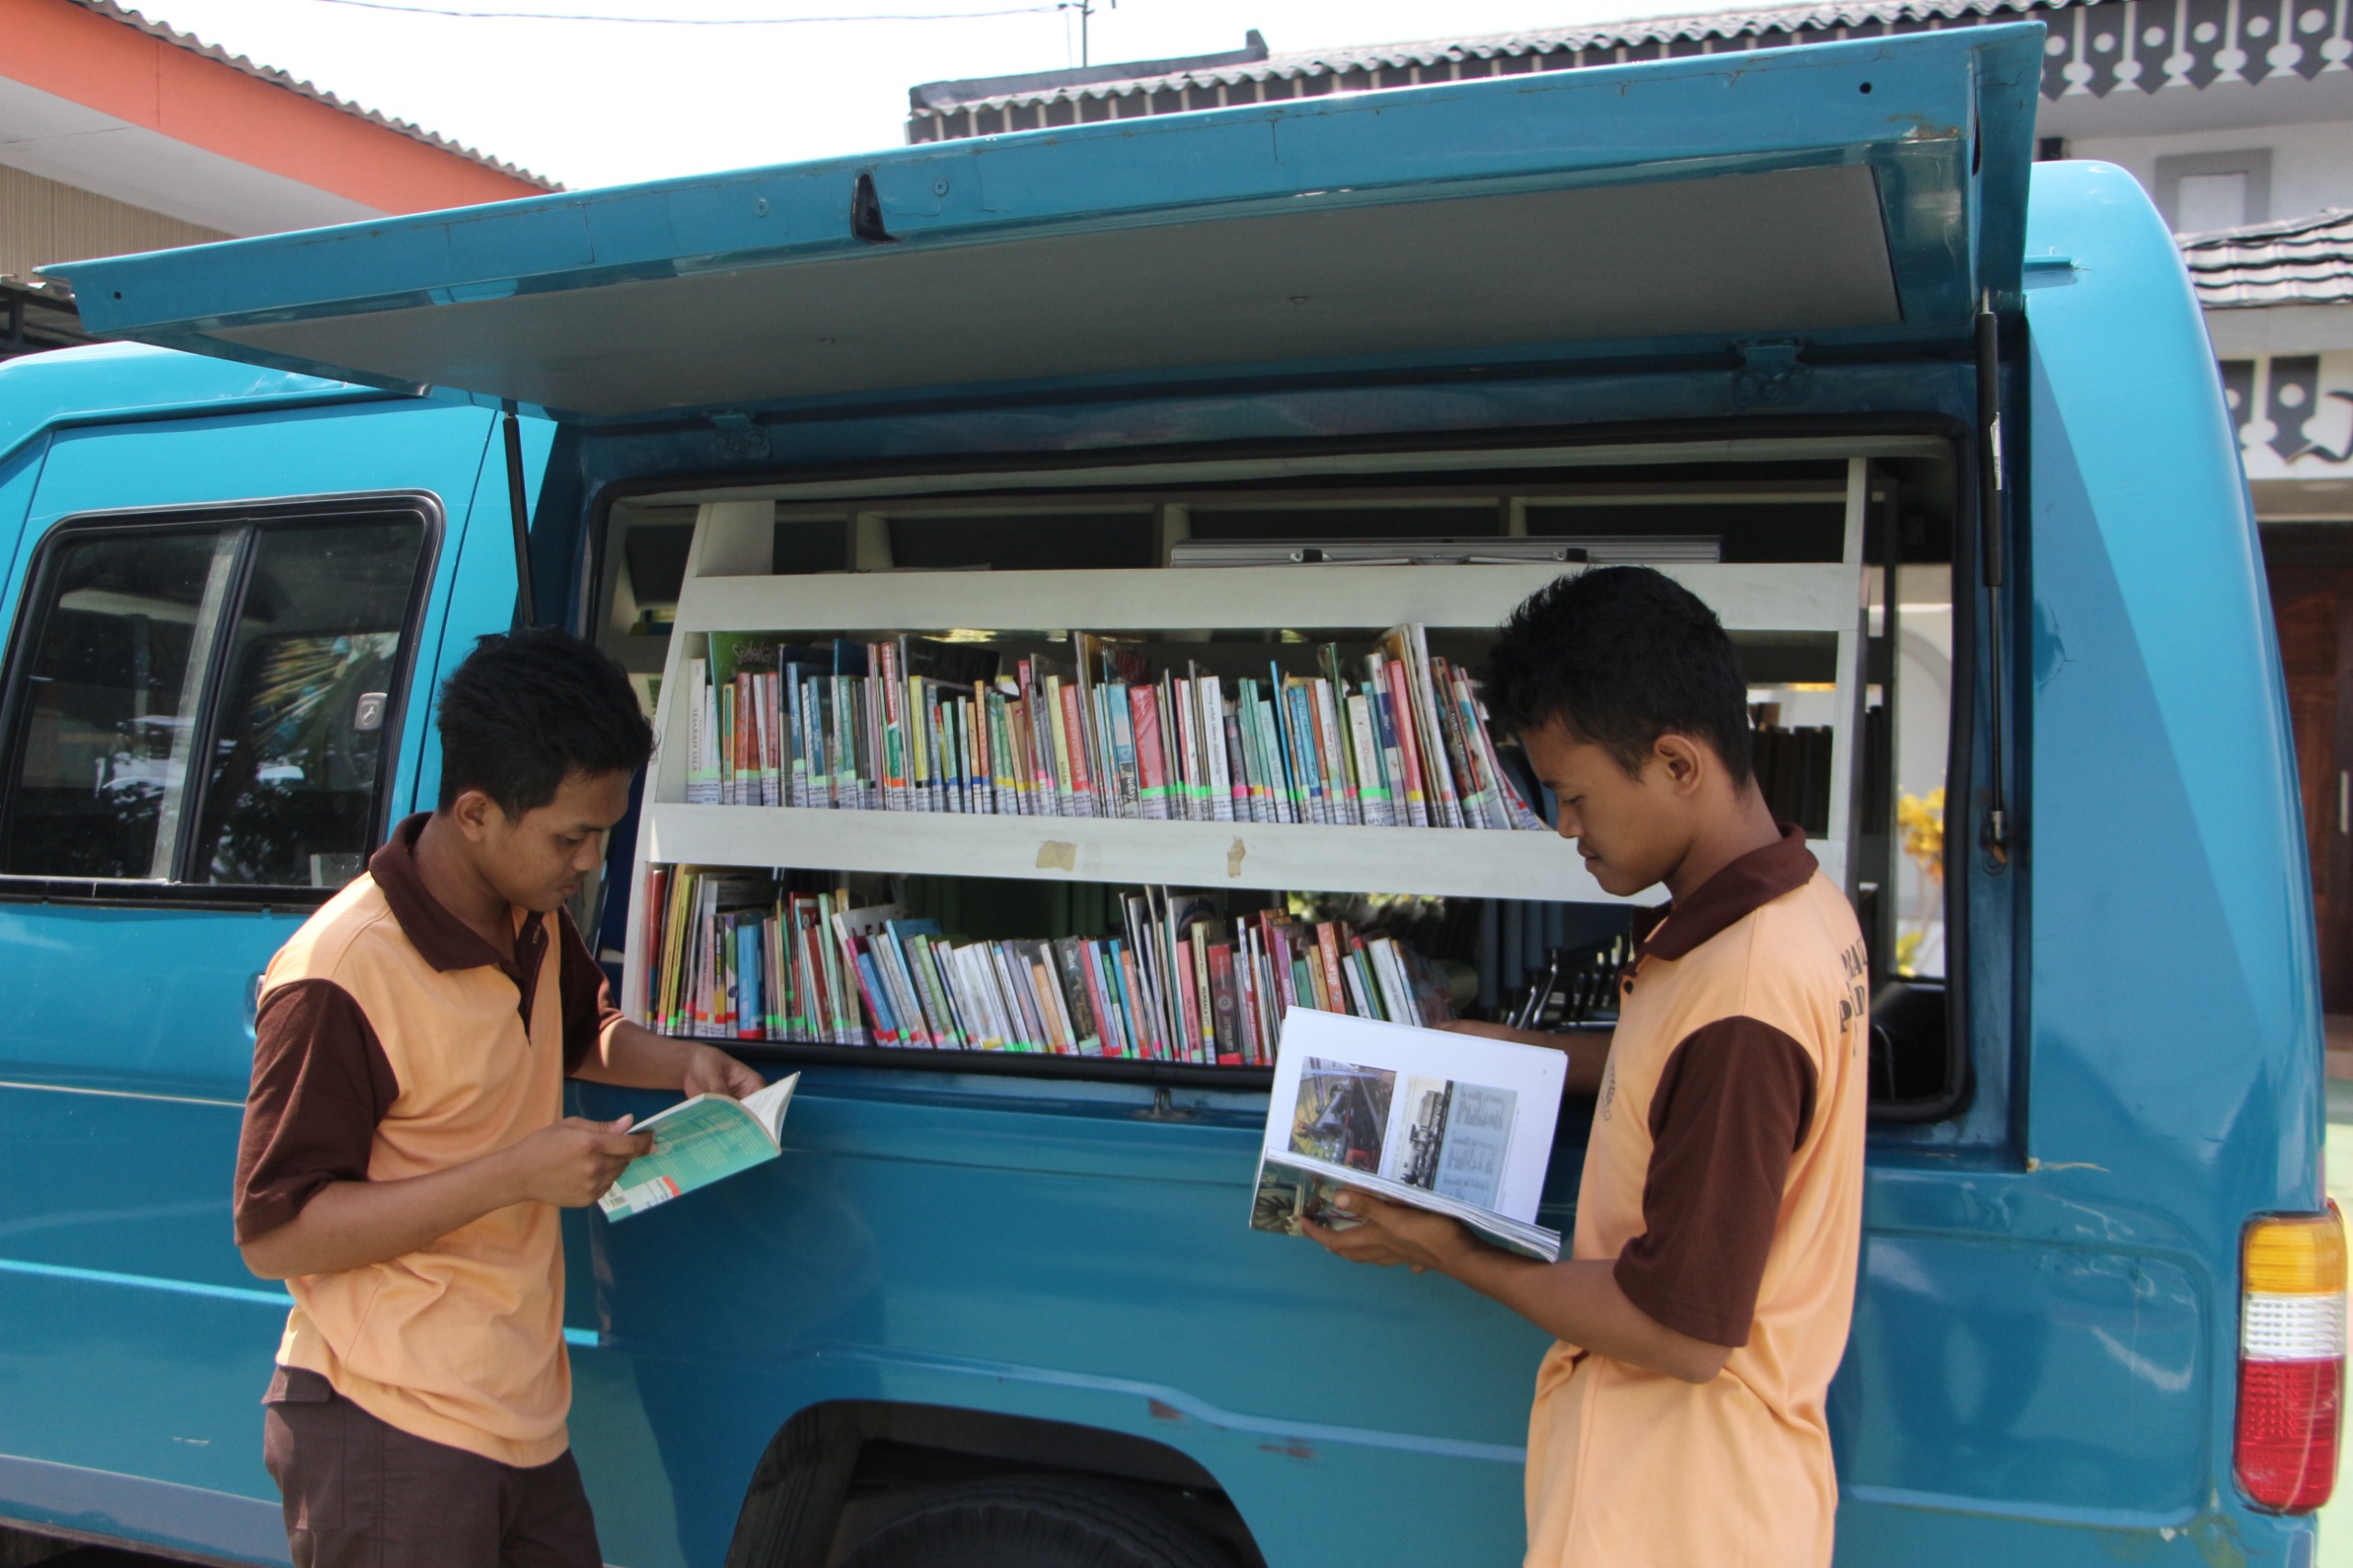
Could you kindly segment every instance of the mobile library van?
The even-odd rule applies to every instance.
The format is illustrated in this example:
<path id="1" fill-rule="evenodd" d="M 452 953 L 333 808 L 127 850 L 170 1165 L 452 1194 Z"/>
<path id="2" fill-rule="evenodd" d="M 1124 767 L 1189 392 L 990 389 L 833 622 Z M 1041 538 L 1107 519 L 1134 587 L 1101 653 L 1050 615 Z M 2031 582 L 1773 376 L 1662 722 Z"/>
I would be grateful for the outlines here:
<path id="1" fill-rule="evenodd" d="M 435 683 L 517 610 L 593 635 L 640 676 L 662 744 L 584 914 L 636 1017 L 726 1039 L 772 1077 L 801 1074 L 777 1159 L 624 1222 L 567 1215 L 575 1441 L 611 1560 L 638 1568 L 911 1563 L 949 1536 L 1027 1562 L 1507 1564 L 1520 1553 L 1522 1440 L 1539 1335 L 1444 1280 L 1356 1269 L 1250 1225 L 1273 1001 L 1389 1017 L 1437 1006 L 1606 1028 L 1608 960 L 1628 920 L 1558 837 L 1462 675 L 1522 595 L 1597 560 L 1655 561 L 1717 608 L 1747 662 L 1767 783 L 1865 916 L 1876 994 L 1867 1233 L 1852 1346 L 1833 1395 L 1845 1563 L 2309 1563 L 2336 1450 L 2344 1264 L 2320 1181 L 2322 1067 L 2312 906 L 2280 679 L 2247 501 L 2206 338 L 2164 224 L 2120 171 L 2028 160 L 2042 28 L 2026 24 L 1278 103 L 575 194 L 62 267 L 107 346 L 0 368 L 0 1519 L 216 1562 L 286 1561 L 256 1410 L 286 1302 L 232 1248 L 229 1181 L 264 961 L 436 783 Z M 1587 1110 L 1565 1105 L 1538 1223 L 1569 1230 Z M 1350 1106 L 1336 1082 L 1315 1134 L 1351 1158 Z M 654 1110 L 652 1097 L 584 1087 L 586 1113 Z"/>

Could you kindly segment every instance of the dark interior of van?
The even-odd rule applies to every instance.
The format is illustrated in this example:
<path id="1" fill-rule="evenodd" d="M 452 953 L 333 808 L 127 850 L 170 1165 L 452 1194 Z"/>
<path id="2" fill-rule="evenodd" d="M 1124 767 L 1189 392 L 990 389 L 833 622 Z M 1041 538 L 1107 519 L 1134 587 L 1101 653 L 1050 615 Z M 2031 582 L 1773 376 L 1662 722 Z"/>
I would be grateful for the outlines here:
<path id="1" fill-rule="evenodd" d="M 1823 631 L 1733 631 L 1751 691 L 1755 771 L 1777 815 L 1825 840 L 1832 825 L 1837 704 L 1859 693 L 1839 816 L 1848 887 L 1870 939 L 1875 997 L 1870 1083 L 1875 1117 L 1911 1121 L 1949 1115 L 1962 1093 L 1945 976 L 1942 790 L 1952 751 L 1954 470 L 1949 453 L 1927 448 L 1872 458 L 1864 492 L 1850 494 L 1850 462 L 1830 454 L 1778 460 L 1641 460 L 1638 452 L 1473 466 L 1458 455 L 1422 472 L 1392 460 L 1370 472 L 1202 472 L 1174 483 L 1013 486 L 986 476 L 832 498 L 779 485 L 757 559 L 728 569 L 774 576 L 780 593 L 824 592 L 822 579 L 847 574 L 961 574 L 972 608 L 955 642 L 1006 660 L 1053 647 L 1070 628 L 991 625 L 992 574 L 1131 573 L 1144 585 L 1228 566 L 1286 563 L 1303 573 L 1348 571 L 1353 563 L 1414 562 L 1431 572 L 1485 560 L 1699 562 L 1727 569 L 1837 563 L 1847 557 L 1849 511 L 1859 528 L 1852 560 L 1868 607 L 1853 644 Z M 1621 901 L 1388 896 L 1292 887 L 1244 890 L 1206 890 L 1224 917 L 1271 905 L 1398 937 L 1432 962 L 1461 1015 L 1551 1029 L 1608 1029 L 1634 908 Z M 699 497 L 690 494 L 634 496 L 611 506 L 597 550 L 595 628 L 654 713 L 682 598 L 693 593 Z M 1105 884 L 926 871 L 896 875 L 812 873 L 892 900 L 958 937 L 1031 937 L 1116 932 L 1120 888 Z M 1137 646 L 1145 658 L 1226 675 L 1312 669 L 1319 644 L 1368 636 L 1379 628 L 1272 626 L 1148 632 Z M 617 840 L 600 909 L 603 955 L 616 968 L 631 937 L 626 894 L 633 845 Z M 1494 632 L 1432 627 L 1429 648 L 1476 671 Z M 792 636 L 874 634 L 882 628 L 796 621 Z M 1841 651 L 1858 660 L 1856 684 L 1838 685 Z"/>

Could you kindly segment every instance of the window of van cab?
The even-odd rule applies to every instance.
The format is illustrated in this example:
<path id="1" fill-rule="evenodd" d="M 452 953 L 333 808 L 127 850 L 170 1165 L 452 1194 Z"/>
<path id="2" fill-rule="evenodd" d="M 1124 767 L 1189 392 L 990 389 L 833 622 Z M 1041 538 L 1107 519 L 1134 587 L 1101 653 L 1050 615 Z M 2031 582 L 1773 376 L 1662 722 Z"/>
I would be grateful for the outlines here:
<path id="1" fill-rule="evenodd" d="M 403 498 L 66 520 L 49 534 L 34 566 L 8 666 L 0 826 L 0 876 L 112 884 L 131 897 L 160 883 L 233 888 L 333 890 L 357 876 L 382 835 L 404 673 L 435 525 L 428 505 Z"/>

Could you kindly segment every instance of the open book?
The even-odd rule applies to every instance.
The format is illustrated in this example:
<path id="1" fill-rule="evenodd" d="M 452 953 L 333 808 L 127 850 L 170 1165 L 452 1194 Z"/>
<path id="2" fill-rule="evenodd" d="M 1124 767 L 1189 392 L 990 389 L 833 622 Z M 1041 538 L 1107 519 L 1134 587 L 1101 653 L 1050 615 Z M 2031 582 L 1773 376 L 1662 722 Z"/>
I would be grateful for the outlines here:
<path id="1" fill-rule="evenodd" d="M 1295 1008 L 1285 1015 L 1250 1223 L 1257 1229 L 1300 1235 L 1302 1218 L 1340 1229 L 1358 1222 L 1330 1204 L 1344 1187 L 1453 1217 L 1493 1244 L 1550 1263 L 1559 1258 L 1561 1237 L 1535 1223 L 1565 1077 L 1566 1055 L 1557 1051 L 1486 1038 Z"/>
<path id="2" fill-rule="evenodd" d="M 610 1220 L 622 1220 L 779 1156 L 781 1123 L 800 1074 L 793 1074 L 739 1101 L 721 1094 L 698 1095 L 635 1124 L 630 1131 L 655 1133 L 654 1150 L 632 1161 L 597 1203 Z"/>

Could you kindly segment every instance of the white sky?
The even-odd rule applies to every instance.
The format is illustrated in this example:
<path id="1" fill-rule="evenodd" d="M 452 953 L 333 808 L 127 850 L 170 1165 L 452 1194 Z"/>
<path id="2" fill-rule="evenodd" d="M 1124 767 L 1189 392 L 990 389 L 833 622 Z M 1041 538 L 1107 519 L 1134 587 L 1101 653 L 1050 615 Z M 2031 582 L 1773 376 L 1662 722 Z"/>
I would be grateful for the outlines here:
<path id="1" fill-rule="evenodd" d="M 378 0 L 378 4 L 460 9 L 707 17 L 853 17 L 858 20 L 782 26 L 681 26 L 398 14 L 333 0 L 139 0 L 142 15 L 577 188 L 865 151 L 903 143 L 907 87 L 926 81 L 1057 69 L 1078 62 L 1078 17 L 1069 8 L 964 19 L 885 20 L 884 16 L 1052 6 L 1053 0 Z M 1464 36 L 1707 9 L 1688 0 L 1123 0 L 1117 10 L 1097 9 L 1090 22 L 1095 62 L 1234 51 L 1254 26 L 1277 53 L 1334 46 Z"/>

